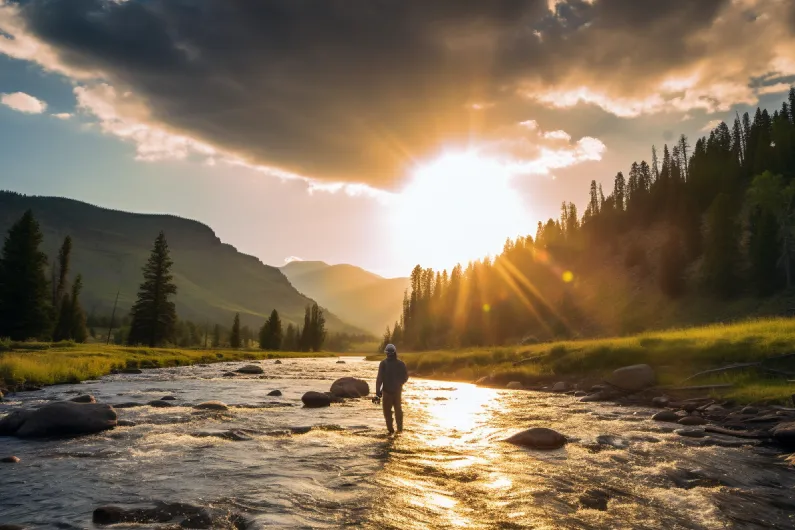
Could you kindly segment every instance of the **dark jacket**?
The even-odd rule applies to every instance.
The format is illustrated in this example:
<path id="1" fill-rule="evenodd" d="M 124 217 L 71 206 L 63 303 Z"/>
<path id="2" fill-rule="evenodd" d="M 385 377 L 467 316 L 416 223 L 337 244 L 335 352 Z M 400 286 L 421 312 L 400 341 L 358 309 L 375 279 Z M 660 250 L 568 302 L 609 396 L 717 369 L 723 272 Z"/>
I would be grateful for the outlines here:
<path id="1" fill-rule="evenodd" d="M 379 394 L 383 391 L 391 393 L 400 391 L 408 379 L 408 374 L 406 366 L 404 362 L 400 360 L 395 356 L 389 356 L 380 362 L 376 384 L 376 393 Z"/>

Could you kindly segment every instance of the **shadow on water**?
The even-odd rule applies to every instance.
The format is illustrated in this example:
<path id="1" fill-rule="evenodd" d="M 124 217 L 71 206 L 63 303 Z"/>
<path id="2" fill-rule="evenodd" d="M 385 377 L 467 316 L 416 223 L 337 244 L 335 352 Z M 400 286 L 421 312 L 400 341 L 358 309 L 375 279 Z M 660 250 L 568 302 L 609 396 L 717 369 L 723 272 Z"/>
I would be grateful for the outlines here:
<path id="1" fill-rule="evenodd" d="M 210 506 L 244 514 L 252 528 L 331 528 L 350 527 L 374 529 L 475 528 L 689 528 L 793 528 L 795 472 L 775 451 L 761 447 L 702 446 L 702 440 L 685 439 L 648 419 L 653 411 L 634 408 L 580 403 L 568 396 L 478 388 L 471 385 L 412 380 L 404 391 L 406 430 L 397 436 L 386 435 L 380 408 L 363 399 L 324 409 L 303 409 L 299 397 L 307 390 L 326 390 L 335 378 L 348 375 L 374 381 L 376 365 L 358 359 L 336 366 L 333 360 L 289 360 L 278 366 L 265 360 L 263 377 L 222 378 L 229 365 L 154 370 L 138 376 L 109 376 L 100 382 L 51 388 L 21 398 L 28 404 L 90 391 L 103 403 L 148 402 L 168 394 L 175 396 L 173 408 L 138 407 L 119 409 L 119 417 L 137 423 L 104 434 L 68 440 L 28 441 L 2 440 L 4 453 L 19 455 L 23 462 L 5 468 L 0 487 L 0 523 L 27 524 L 32 528 L 91 528 L 91 512 L 100 505 L 145 506 L 160 501 Z M 501 442 L 512 433 L 534 426 L 552 427 L 571 439 L 563 449 L 547 452 L 527 450 Z M 191 406 L 213 398 L 235 406 L 224 412 L 195 411 Z M 273 388 L 283 391 L 280 398 L 266 396 Z M 13 402 L 1 405 L 0 412 L 19 405 Z"/>

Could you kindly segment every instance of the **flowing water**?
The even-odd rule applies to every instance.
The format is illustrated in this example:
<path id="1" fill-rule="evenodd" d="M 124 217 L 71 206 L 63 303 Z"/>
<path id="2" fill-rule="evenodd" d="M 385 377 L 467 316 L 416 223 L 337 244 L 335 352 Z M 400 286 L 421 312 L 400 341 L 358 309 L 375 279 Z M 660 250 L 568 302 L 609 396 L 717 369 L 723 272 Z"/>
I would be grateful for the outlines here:
<path id="1" fill-rule="evenodd" d="M 168 395 L 176 397 L 176 407 L 118 409 L 119 418 L 137 422 L 137 426 L 117 428 L 102 434 L 66 440 L 26 441 L 0 437 L 0 456 L 15 454 L 22 462 L 0 466 L 0 523 L 22 524 L 30 528 L 93 528 L 91 512 L 100 505 L 143 506 L 159 500 L 228 509 L 245 515 L 252 528 L 363 528 L 382 529 L 501 528 L 676 528 L 699 529 L 736 528 L 795 528 L 795 472 L 774 448 L 699 446 L 700 441 L 680 437 L 668 426 L 648 420 L 654 410 L 599 404 L 581 404 L 571 396 L 479 388 L 471 385 L 412 379 L 403 391 L 407 430 L 394 438 L 386 435 L 380 408 L 365 398 L 322 409 L 304 409 L 299 398 L 307 390 L 327 391 L 334 378 L 351 375 L 374 382 L 377 364 L 350 358 L 342 365 L 331 359 L 286 359 L 279 365 L 263 360 L 264 376 L 222 377 L 223 372 L 240 366 L 234 363 L 146 371 L 140 375 L 112 375 L 95 382 L 52 387 L 39 392 L 20 394 L 0 405 L 0 414 L 15 407 L 89 392 L 103 403 L 146 402 Z M 501 442 L 508 435 L 535 426 L 550 426 L 574 440 L 559 451 L 545 452 L 524 449 Z M 591 489 L 609 496 L 606 512 L 584 507 L 579 498 Z M 196 411 L 191 406 L 206 400 L 220 400 L 233 406 L 228 413 Z M 235 441 L 221 436 L 232 429 L 244 433 Z M 272 389 L 282 390 L 283 397 L 267 397 Z"/>

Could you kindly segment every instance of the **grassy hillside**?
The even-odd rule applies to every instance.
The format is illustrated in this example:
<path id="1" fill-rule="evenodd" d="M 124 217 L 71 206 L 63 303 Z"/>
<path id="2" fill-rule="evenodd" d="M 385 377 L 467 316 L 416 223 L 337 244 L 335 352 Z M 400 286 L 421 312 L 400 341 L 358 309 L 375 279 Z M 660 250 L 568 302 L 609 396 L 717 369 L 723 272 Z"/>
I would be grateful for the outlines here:
<path id="1" fill-rule="evenodd" d="M 401 313 L 404 292 L 410 285 L 410 278 L 399 278 L 387 279 L 357 267 L 345 264 L 333 265 L 315 261 L 308 262 L 294 261 L 282 267 L 282 271 L 299 291 L 316 300 L 347 322 L 380 336 L 387 326 L 392 326 Z"/>
<path id="2" fill-rule="evenodd" d="M 238 252 L 233 246 L 223 243 L 207 225 L 174 216 L 137 214 L 105 209 L 69 199 L 45 197 L 28 197 L 0 191 L 0 233 L 4 233 L 28 209 L 32 210 L 44 233 L 43 249 L 54 263 L 62 239 L 69 234 L 73 238 L 72 273 L 82 273 L 84 280 L 83 306 L 89 314 L 109 315 L 118 289 L 120 314 L 125 314 L 134 302 L 141 279 L 141 268 L 147 259 L 159 230 L 165 231 L 174 264 L 173 272 L 179 290 L 175 300 L 179 317 L 199 322 L 231 324 L 234 312 L 240 312 L 242 323 L 258 327 L 275 307 L 287 322 L 303 322 L 304 307 L 313 301 L 296 291 L 279 269 L 265 265 L 256 258 Z M 327 316 L 327 327 L 333 331 L 357 331 L 330 312 Z"/>
<path id="3" fill-rule="evenodd" d="M 409 369 L 423 376 L 452 380 L 473 381 L 485 376 L 492 376 L 493 382 L 505 384 L 513 380 L 528 385 L 559 380 L 600 380 L 618 367 L 646 362 L 656 369 L 659 385 L 677 387 L 688 377 L 704 370 L 736 363 L 754 362 L 789 353 L 795 352 L 795 319 L 753 320 L 730 325 L 719 325 L 645 333 L 627 337 L 555 342 L 510 348 L 506 347 L 475 348 L 453 351 L 435 351 L 401 354 Z M 734 384 L 732 388 L 721 392 L 723 396 L 743 402 L 770 402 L 791 403 L 791 397 L 795 392 L 795 383 L 787 381 L 794 378 L 751 368 L 698 377 L 685 385 Z M 782 372 L 795 373 L 795 357 L 768 362 L 765 367 Z M 382 355 L 373 355 L 371 360 L 382 359 Z"/>
<path id="4" fill-rule="evenodd" d="M 191 365 L 191 364 L 294 357 L 325 357 L 336 355 L 324 352 L 318 353 L 268 352 L 257 350 L 152 349 L 88 344 L 59 343 L 51 345 L 47 343 L 33 343 L 9 344 L 0 342 L 0 383 L 12 388 L 18 385 L 46 385 L 64 383 L 74 383 L 107 375 L 113 370 L 129 368 L 150 368 Z"/>

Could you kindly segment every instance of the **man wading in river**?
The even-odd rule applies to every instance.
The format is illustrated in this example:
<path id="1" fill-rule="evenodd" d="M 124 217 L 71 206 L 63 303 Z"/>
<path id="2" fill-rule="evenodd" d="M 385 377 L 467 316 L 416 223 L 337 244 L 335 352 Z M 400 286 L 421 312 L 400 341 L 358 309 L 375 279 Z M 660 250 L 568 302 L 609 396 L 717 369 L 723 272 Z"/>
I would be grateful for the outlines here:
<path id="1" fill-rule="evenodd" d="M 403 416 L 401 399 L 403 385 L 408 381 L 408 373 L 405 363 L 397 358 L 397 352 L 394 345 L 388 344 L 385 349 L 387 358 L 380 362 L 376 384 L 376 396 L 382 400 L 383 411 L 389 433 L 394 434 L 392 414 L 392 407 L 394 409 L 398 432 L 403 431 Z"/>

